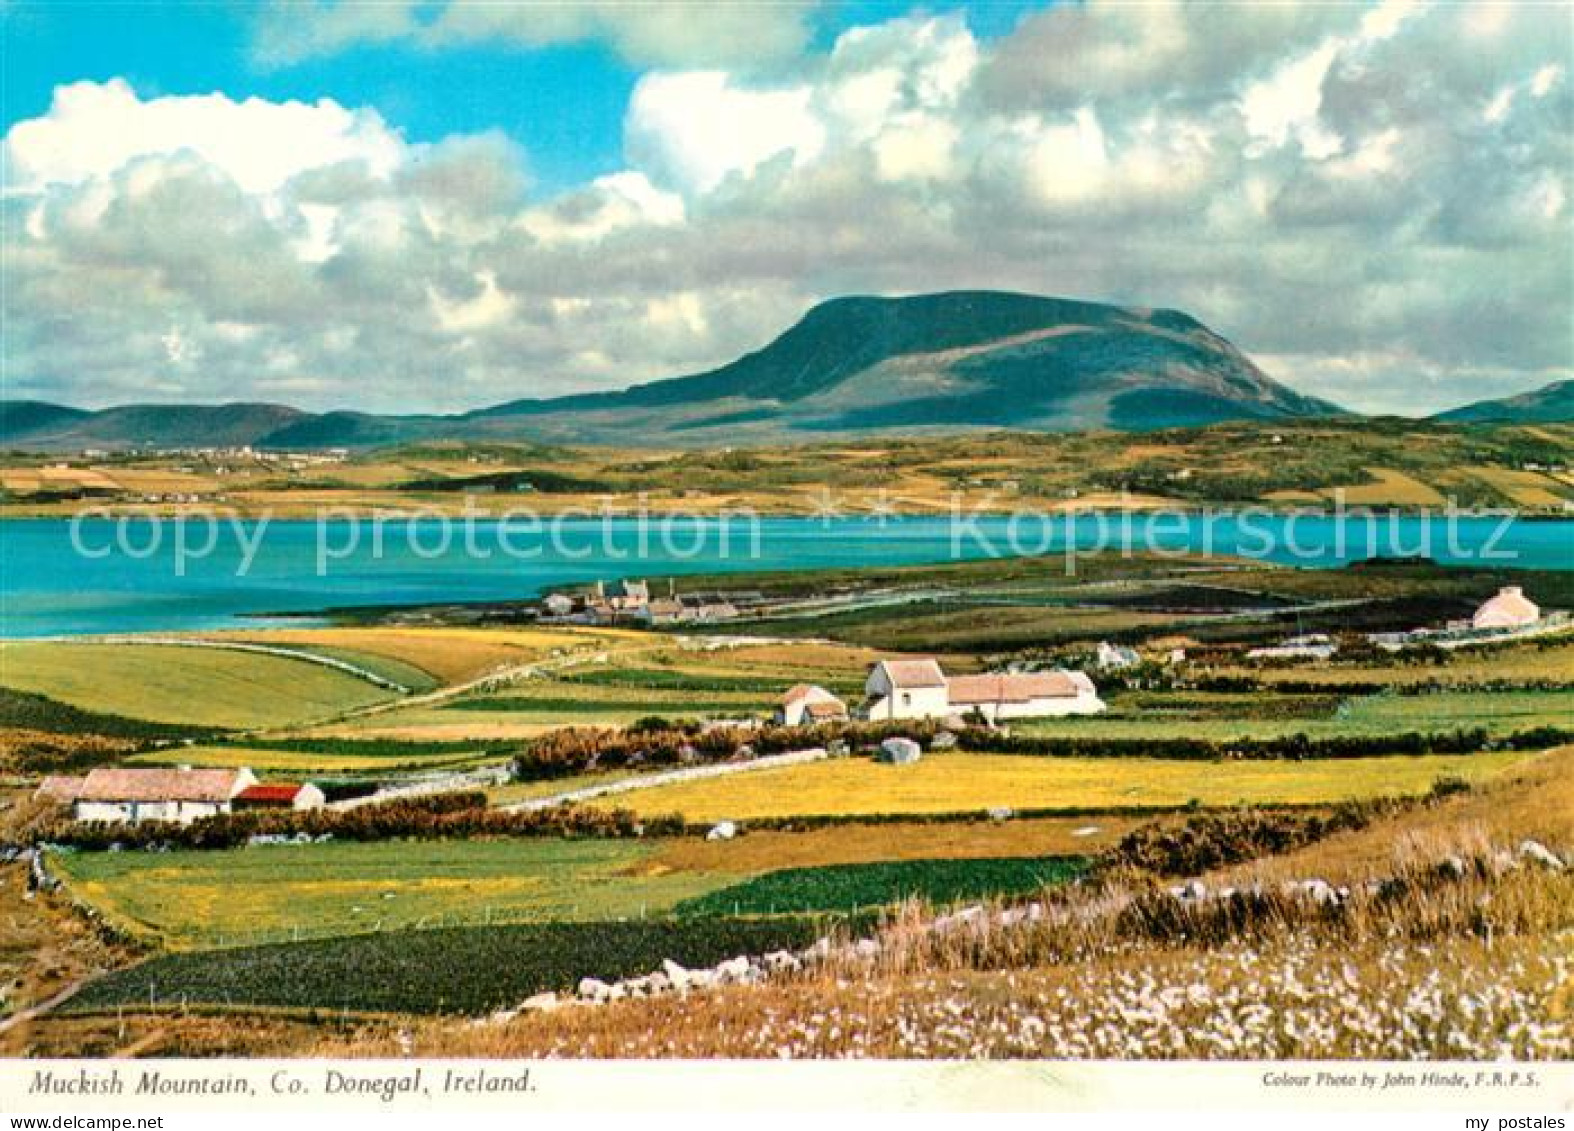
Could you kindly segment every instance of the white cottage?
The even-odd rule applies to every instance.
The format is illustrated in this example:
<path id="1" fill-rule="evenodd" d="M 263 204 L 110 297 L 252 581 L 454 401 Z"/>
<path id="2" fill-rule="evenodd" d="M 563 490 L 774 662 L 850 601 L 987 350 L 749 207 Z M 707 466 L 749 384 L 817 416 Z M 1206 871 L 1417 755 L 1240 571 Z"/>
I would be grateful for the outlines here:
<path id="1" fill-rule="evenodd" d="M 874 664 L 866 680 L 866 699 L 861 712 L 865 718 L 875 721 L 906 719 L 943 718 L 951 714 L 946 678 L 938 662 L 932 659 L 881 660 Z"/>
<path id="2" fill-rule="evenodd" d="M 860 713 L 869 720 L 932 719 L 978 714 L 990 722 L 1007 719 L 1097 714 L 1107 709 L 1091 679 L 1085 673 L 1064 671 L 1014 674 L 989 674 L 947 677 L 935 660 L 881 660 L 872 667 L 866 685 L 866 700 Z"/>
<path id="3" fill-rule="evenodd" d="M 778 702 L 775 713 L 777 725 L 794 726 L 846 720 L 849 712 L 843 701 L 827 690 L 817 685 L 798 684 L 788 690 Z"/>
<path id="4" fill-rule="evenodd" d="M 1046 673 L 990 674 L 952 677 L 947 681 L 951 713 L 965 715 L 976 713 L 991 723 L 1011 719 L 1089 715 L 1103 712 L 1106 708 L 1090 678 L 1082 672 L 1055 671 Z"/>
<path id="5" fill-rule="evenodd" d="M 185 823 L 233 811 L 235 798 L 257 782 L 250 769 L 195 769 L 183 767 L 175 769 L 135 768 L 95 768 L 82 779 L 72 799 L 73 815 L 77 820 L 133 823 L 152 820 Z"/>

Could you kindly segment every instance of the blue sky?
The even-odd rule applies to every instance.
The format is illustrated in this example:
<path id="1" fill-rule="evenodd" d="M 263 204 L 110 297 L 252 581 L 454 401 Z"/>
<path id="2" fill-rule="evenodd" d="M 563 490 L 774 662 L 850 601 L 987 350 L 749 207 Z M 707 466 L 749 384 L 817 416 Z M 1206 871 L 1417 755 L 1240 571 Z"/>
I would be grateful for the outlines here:
<path id="1" fill-rule="evenodd" d="M 554 0 L 526 4 L 440 0 L 83 3 L 0 0 L 4 257 L 0 393 L 94 407 L 131 401 L 270 400 L 318 410 L 449 411 L 695 373 L 760 347 L 826 297 L 986 287 L 1185 310 L 1236 344 L 1279 381 L 1359 410 L 1422 413 L 1569 378 L 1574 330 L 1573 29 L 1565 5 L 1084 0 L 1078 4 L 733 3 Z"/>
<path id="2" fill-rule="evenodd" d="M 57 84 L 125 77 L 143 97 L 220 91 L 235 97 L 314 101 L 327 96 L 347 106 L 374 106 L 412 141 L 433 142 L 447 136 L 499 128 L 526 147 L 533 181 L 541 188 L 558 190 L 620 168 L 623 118 L 639 72 L 606 44 L 591 41 L 526 50 L 500 43 L 439 50 L 376 43 L 280 66 L 257 60 L 253 51 L 254 5 L 157 1 L 111 3 L 12 0 L 4 9 L 3 127 L 45 113 Z M 846 28 L 876 23 L 911 6 L 892 2 L 830 3 L 813 9 L 811 46 L 824 51 Z M 1048 5 L 1032 0 L 990 0 L 976 4 L 945 4 L 923 10 L 963 12 L 973 33 L 986 38 L 1005 34 L 1027 13 Z"/>

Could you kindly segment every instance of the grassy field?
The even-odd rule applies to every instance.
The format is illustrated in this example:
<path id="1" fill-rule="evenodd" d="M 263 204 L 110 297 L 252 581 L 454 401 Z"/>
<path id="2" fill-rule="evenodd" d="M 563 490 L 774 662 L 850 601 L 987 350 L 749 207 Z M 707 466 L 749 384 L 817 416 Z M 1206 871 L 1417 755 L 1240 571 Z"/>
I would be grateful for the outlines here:
<path id="1" fill-rule="evenodd" d="M 1270 692 L 1244 695 L 1160 694 L 1116 698 L 1111 714 L 1076 718 L 1023 720 L 1012 727 L 1023 735 L 1059 735 L 1095 738 L 1199 738 L 1217 740 L 1281 737 L 1300 733 L 1313 738 L 1382 735 L 1407 732 L 1439 733 L 1480 727 L 1497 736 L 1544 726 L 1567 726 L 1574 717 L 1574 691 L 1536 692 L 1477 692 L 1455 691 L 1412 695 L 1379 694 L 1341 699 L 1319 696 L 1277 696 Z M 1140 705 L 1126 706 L 1134 698 Z"/>
<path id="2" fill-rule="evenodd" d="M 181 949 L 415 926 L 556 920 L 601 920 L 659 915 L 680 902 L 737 879 L 735 873 L 672 872 L 653 875 L 637 869 L 654 851 L 651 844 L 608 840 L 531 840 L 347 843 L 262 847 L 220 852 L 84 853 L 61 858 L 61 865 L 76 893 L 104 911 L 111 919 Z"/>
<path id="3" fill-rule="evenodd" d="M 380 658 L 407 669 L 416 668 L 438 684 L 446 685 L 475 679 L 497 669 L 559 657 L 572 652 L 603 649 L 643 640 L 636 634 L 611 630 L 511 628 L 492 629 L 435 627 L 290 629 L 214 634 L 216 638 L 230 638 L 269 644 L 302 646 L 315 650 L 330 650 L 356 662 L 354 656 Z"/>
<path id="4" fill-rule="evenodd" d="M 151 645 L 48 642 L 0 644 L 0 683 L 17 690 L 40 694 L 81 709 L 158 722 L 183 723 L 201 727 L 248 728 L 306 721 L 389 700 L 391 693 L 363 679 L 318 664 L 266 654 Z"/>
<path id="5" fill-rule="evenodd" d="M 1574 641 L 1560 640 L 1508 646 L 1455 650 L 1440 663 L 1397 663 L 1254 669 L 1220 668 L 1220 675 L 1248 675 L 1266 684 L 1315 682 L 1320 684 L 1363 683 L 1379 682 L 1394 685 L 1410 685 L 1422 683 L 1469 684 L 1496 680 L 1511 681 L 1544 681 L 1574 685 Z"/>
<path id="6" fill-rule="evenodd" d="M 1455 776 L 1478 781 L 1535 756 L 1517 753 L 1484 753 L 1475 755 L 1383 757 L 1299 762 L 1195 762 L 1141 759 L 1042 758 L 1027 756 L 963 754 L 929 755 L 913 766 L 892 766 L 857 757 L 618 794 L 615 805 L 651 815 L 679 812 L 692 821 L 735 820 L 823 815 L 926 814 L 981 811 L 996 807 L 1095 810 L 1128 807 L 1181 807 L 1194 801 L 1206 806 L 1285 803 L 1318 804 L 1363 798 L 1424 793 L 1440 777 Z"/>

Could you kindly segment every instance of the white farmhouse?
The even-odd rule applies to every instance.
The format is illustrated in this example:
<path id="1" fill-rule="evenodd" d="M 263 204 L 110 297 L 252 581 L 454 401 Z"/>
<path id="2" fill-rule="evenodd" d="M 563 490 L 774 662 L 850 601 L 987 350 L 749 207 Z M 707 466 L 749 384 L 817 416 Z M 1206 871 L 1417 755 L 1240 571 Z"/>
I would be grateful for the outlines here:
<path id="1" fill-rule="evenodd" d="M 134 823 L 153 820 L 186 823 L 232 811 L 236 797 L 257 782 L 250 769 L 195 769 L 183 767 L 175 769 L 135 768 L 100 768 L 90 771 L 81 781 L 71 802 L 76 820 Z"/>
<path id="2" fill-rule="evenodd" d="M 936 660 L 881 660 L 874 665 L 866 682 L 866 700 L 860 714 L 872 721 L 903 719 L 938 719 L 976 714 L 991 722 L 1008 719 L 1097 714 L 1107 709 L 1091 679 L 1085 673 L 1061 671 L 1043 673 L 993 674 L 947 677 Z"/>
<path id="3" fill-rule="evenodd" d="M 1519 586 L 1508 586 L 1500 589 L 1498 593 L 1481 605 L 1472 617 L 1471 627 L 1476 630 L 1518 629 L 1536 625 L 1541 620 L 1541 609 L 1525 595 Z"/>
<path id="4" fill-rule="evenodd" d="M 990 674 L 951 677 L 947 682 L 951 713 L 965 716 L 977 713 L 991 723 L 1013 719 L 1097 714 L 1107 709 L 1091 679 L 1082 672 L 1055 671 L 1046 673 Z"/>
<path id="5" fill-rule="evenodd" d="M 951 714 L 946 676 L 937 661 L 930 659 L 880 660 L 873 665 L 866 680 L 866 700 L 862 710 L 863 717 L 873 721 L 908 719 L 943 718 Z"/>

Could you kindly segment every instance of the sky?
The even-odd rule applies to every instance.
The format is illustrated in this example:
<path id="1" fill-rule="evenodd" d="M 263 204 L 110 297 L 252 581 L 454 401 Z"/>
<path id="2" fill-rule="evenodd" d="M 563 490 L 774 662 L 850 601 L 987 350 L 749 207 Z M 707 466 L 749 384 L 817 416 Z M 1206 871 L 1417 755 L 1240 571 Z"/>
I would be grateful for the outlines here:
<path id="1" fill-rule="evenodd" d="M 195 3 L 0 1 L 0 394 L 91 407 L 132 402 L 252 400 L 387 412 L 457 411 L 525 397 L 608 388 L 705 369 L 762 345 L 826 297 L 986 287 L 1185 310 L 1240 346 L 1275 379 L 1361 411 L 1421 414 L 1574 376 L 1574 10 L 1564 3 L 972 3 L 518 3 L 416 0 Z"/>

